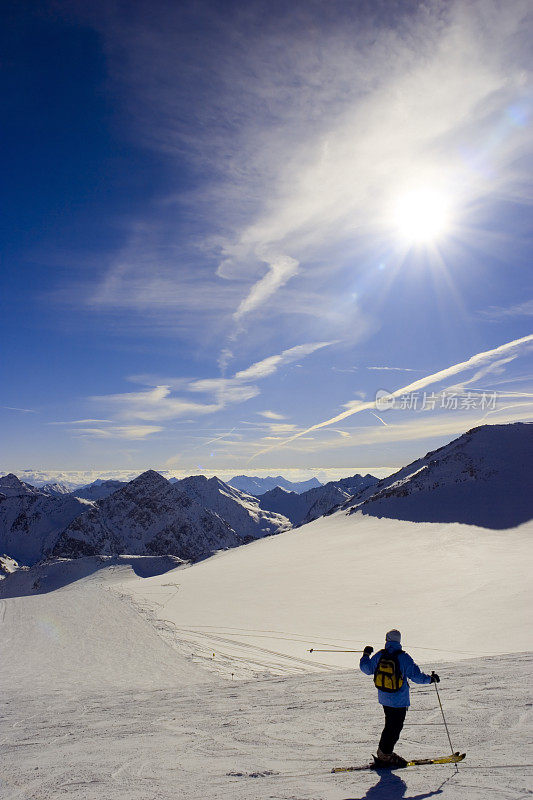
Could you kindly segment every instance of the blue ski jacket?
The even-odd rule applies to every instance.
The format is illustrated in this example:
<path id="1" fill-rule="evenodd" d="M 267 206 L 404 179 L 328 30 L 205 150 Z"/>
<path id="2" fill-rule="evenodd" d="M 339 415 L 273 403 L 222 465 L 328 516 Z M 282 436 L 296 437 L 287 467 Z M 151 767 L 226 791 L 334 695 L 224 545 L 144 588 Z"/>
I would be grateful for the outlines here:
<path id="1" fill-rule="evenodd" d="M 398 661 L 404 680 L 402 687 L 396 692 L 390 693 L 384 692 L 378 689 L 378 699 L 379 703 L 385 706 L 400 707 L 410 707 L 410 699 L 408 679 L 420 684 L 427 684 L 431 683 L 431 675 L 422 672 L 409 654 L 402 650 L 398 657 Z M 371 657 L 367 655 L 363 655 L 360 660 L 360 668 L 362 672 L 368 675 L 374 675 L 382 651 L 380 650 Z M 401 644 L 393 641 L 385 644 L 385 650 L 391 653 L 401 651 Z"/>

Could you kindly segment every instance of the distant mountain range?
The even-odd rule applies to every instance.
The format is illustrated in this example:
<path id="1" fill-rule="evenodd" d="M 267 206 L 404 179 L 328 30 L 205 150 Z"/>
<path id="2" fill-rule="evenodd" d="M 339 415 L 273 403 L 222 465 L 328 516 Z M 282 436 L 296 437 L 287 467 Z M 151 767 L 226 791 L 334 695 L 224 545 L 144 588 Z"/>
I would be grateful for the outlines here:
<path id="1" fill-rule="evenodd" d="M 516 423 L 477 427 L 380 481 L 372 475 L 357 475 L 319 485 L 298 493 L 278 485 L 258 495 L 247 493 L 215 477 L 196 476 L 170 481 L 151 469 L 129 482 L 100 480 L 69 494 L 61 484 L 46 485 L 38 489 L 10 474 L 0 478 L 0 541 L 1 575 L 12 570 L 12 560 L 30 566 L 45 557 L 76 557 L 92 555 L 170 555 L 185 561 L 197 561 L 219 550 L 234 547 L 299 526 L 341 508 L 349 512 L 421 522 L 458 522 L 496 529 L 513 527 L 533 517 L 533 423 Z M 257 481 L 276 481 L 280 478 L 246 478 L 258 491 Z M 244 483 L 245 475 L 231 480 Z"/>
<path id="2" fill-rule="evenodd" d="M 319 487 L 323 484 L 316 478 L 312 478 L 308 480 L 300 482 L 292 482 L 280 476 L 263 478 L 252 476 L 239 475 L 232 478 L 227 483 L 242 492 L 253 495 L 259 496 L 277 487 L 299 494 L 313 488 Z"/>
<path id="3" fill-rule="evenodd" d="M 282 514 L 289 519 L 293 526 L 298 526 L 314 520 L 342 504 L 357 493 L 378 483 L 378 479 L 370 475 L 363 476 L 356 475 L 351 477 L 327 483 L 298 494 L 287 490 L 279 486 L 259 496 L 259 503 L 262 508 Z"/>
<path id="4" fill-rule="evenodd" d="M 10 474 L 0 479 L 0 552 L 22 564 L 30 565 L 45 557 L 78 557 L 98 554 L 171 555 L 186 561 L 195 561 L 221 549 L 237 546 L 265 536 L 280 533 L 322 514 L 350 497 L 349 487 L 354 491 L 376 478 L 356 476 L 334 483 L 320 485 L 301 494 L 278 487 L 273 494 L 258 497 L 241 491 L 215 477 L 196 476 L 169 481 L 155 471 L 149 470 L 128 483 L 114 480 L 99 480 L 68 494 L 60 484 L 45 485 L 38 489 Z M 280 492 L 281 504 L 275 493 Z"/>

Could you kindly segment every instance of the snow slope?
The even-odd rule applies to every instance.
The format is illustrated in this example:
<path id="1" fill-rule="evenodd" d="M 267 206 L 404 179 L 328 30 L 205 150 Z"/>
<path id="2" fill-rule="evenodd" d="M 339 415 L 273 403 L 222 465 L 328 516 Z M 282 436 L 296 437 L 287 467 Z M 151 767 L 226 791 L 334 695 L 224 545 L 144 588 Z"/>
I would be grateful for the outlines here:
<path id="1" fill-rule="evenodd" d="M 2 685 L 36 694 L 62 690 L 68 695 L 98 691 L 107 686 L 117 689 L 127 689 L 132 686 L 150 688 L 210 681 L 210 675 L 170 648 L 158 634 L 129 603 L 123 602 L 112 588 L 121 570 L 136 575 L 130 565 L 136 563 L 134 558 L 98 560 L 93 558 L 62 561 L 21 571 L 3 580 L 0 585 L 0 611 L 2 635 L 8 657 L 1 660 Z"/>
<path id="2" fill-rule="evenodd" d="M 193 565 L 179 565 L 178 559 L 119 557 L 56 561 L 16 571 L 0 581 L 0 702 L 0 791 L 7 800 L 176 800 L 418 800 L 434 796 L 449 800 L 521 800 L 533 794 L 530 759 L 532 634 L 530 573 L 532 522 L 494 529 L 455 522 L 412 522 L 345 509 L 291 531 L 222 552 Z M 467 751 L 467 760 L 459 766 L 434 766 L 387 773 L 330 774 L 332 765 L 366 762 L 376 747 L 383 722 L 372 681 L 356 669 L 359 654 L 308 652 L 324 648 L 361 650 L 364 645 L 382 646 L 384 632 L 393 626 L 402 629 L 404 646 L 427 672 L 436 666 L 441 678 L 440 693 L 454 747 Z M 454 452 L 454 442 L 419 468 L 440 469 L 451 491 L 471 480 L 469 497 L 478 503 L 477 487 L 496 475 L 501 507 L 519 495 L 509 484 L 509 454 L 523 467 L 517 440 L 506 439 L 505 457 L 495 454 L 490 468 L 484 460 L 490 448 L 476 454 L 474 431 Z M 434 686 L 412 686 L 412 705 L 397 751 L 407 756 L 445 755 L 449 747 Z M 161 477 L 148 476 L 122 496 L 126 521 L 140 496 L 143 509 L 159 510 Z M 390 496 L 395 504 L 410 496 L 442 498 L 438 486 L 424 480 L 415 492 Z M 135 526 L 126 528 L 128 546 L 137 543 Z M 407 484 L 417 476 L 407 468 Z"/>
<path id="3" fill-rule="evenodd" d="M 403 630 L 405 645 L 416 659 L 441 661 L 533 649 L 530 565 L 532 522 L 508 531 L 493 531 L 457 524 L 414 523 L 339 512 L 297 529 L 220 554 L 189 569 L 180 569 L 173 573 L 181 589 L 172 599 L 161 589 L 168 576 L 127 580 L 122 588 L 137 602 L 148 604 L 158 591 L 165 605 L 152 604 L 151 614 L 176 634 L 181 645 L 195 652 L 218 653 L 213 668 L 242 677 L 264 674 L 265 670 L 280 675 L 328 667 L 347 668 L 354 662 L 351 654 L 308 654 L 309 648 L 334 647 L 360 649 L 366 645 L 380 646 L 385 630 L 395 626 Z"/>
<path id="4" fill-rule="evenodd" d="M 0 791 L 7 800 L 176 800 L 257 800 L 261 798 L 308 800 L 396 800 L 434 796 L 449 800 L 518 800 L 532 795 L 527 743 L 531 709 L 529 693 L 531 658 L 525 654 L 440 662 L 440 692 L 454 746 L 468 751 L 468 758 L 456 771 L 453 766 L 427 767 L 389 773 L 329 774 L 333 765 L 365 762 L 375 748 L 383 722 L 371 680 L 352 667 L 358 656 L 350 657 L 350 670 L 309 672 L 302 664 L 290 674 L 245 681 L 227 680 L 204 668 L 219 659 L 218 647 L 213 660 L 191 652 L 140 603 L 172 605 L 186 588 L 180 583 L 185 575 L 198 576 L 209 562 L 221 573 L 236 556 L 246 551 L 260 560 L 273 546 L 290 538 L 301 542 L 304 530 L 258 541 L 186 569 L 168 571 L 158 578 L 139 578 L 138 559 L 82 560 L 34 568 L 7 579 L 0 590 L 0 628 L 5 656 L 0 661 Z M 433 686 L 413 687 L 412 703 L 398 751 L 410 756 L 446 754 L 448 744 Z M 379 633 L 399 618 L 378 597 Z M 496 626 L 494 639 L 487 642 L 482 629 L 472 638 L 471 647 L 499 647 L 501 633 Z M 250 622 L 260 623 L 252 594 L 241 584 L 242 603 L 250 606 Z M 243 619 L 228 605 L 225 625 L 236 627 Z M 427 651 L 422 663 L 428 671 L 435 663 Z M 310 607 L 307 624 L 313 626 L 317 602 Z M 39 579 L 41 595 L 31 593 L 37 575 Z M 135 604 L 123 591 L 135 588 Z M 296 572 L 296 581 L 301 589 L 303 573 Z M 274 578 L 273 590 L 281 583 L 281 576 Z M 335 591 L 336 581 L 323 587 Z M 411 626 L 403 627 L 409 641 Z"/>

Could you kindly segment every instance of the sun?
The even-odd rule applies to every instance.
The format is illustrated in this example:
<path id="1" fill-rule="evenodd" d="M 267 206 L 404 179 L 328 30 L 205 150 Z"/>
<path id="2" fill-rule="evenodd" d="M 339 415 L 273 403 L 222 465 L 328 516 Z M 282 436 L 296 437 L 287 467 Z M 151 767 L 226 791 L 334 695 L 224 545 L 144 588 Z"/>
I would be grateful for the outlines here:
<path id="1" fill-rule="evenodd" d="M 400 196 L 397 201 L 394 213 L 394 223 L 399 236 L 409 244 L 430 244 L 435 242 L 448 232 L 450 228 L 450 215 L 449 204 L 446 197 L 437 191 L 428 188 L 411 191 Z"/>

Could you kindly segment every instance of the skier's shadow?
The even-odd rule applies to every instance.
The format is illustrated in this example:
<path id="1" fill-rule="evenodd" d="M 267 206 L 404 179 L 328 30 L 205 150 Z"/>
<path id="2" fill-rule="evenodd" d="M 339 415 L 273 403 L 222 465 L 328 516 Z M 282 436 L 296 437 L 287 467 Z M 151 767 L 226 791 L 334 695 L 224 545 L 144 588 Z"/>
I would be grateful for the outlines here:
<path id="1" fill-rule="evenodd" d="M 375 786 L 371 787 L 363 797 L 357 798 L 347 798 L 344 800 L 421 800 L 443 793 L 440 787 L 435 791 L 414 795 L 406 796 L 407 786 L 405 782 L 397 775 L 387 770 L 380 773 L 380 780 Z"/>

